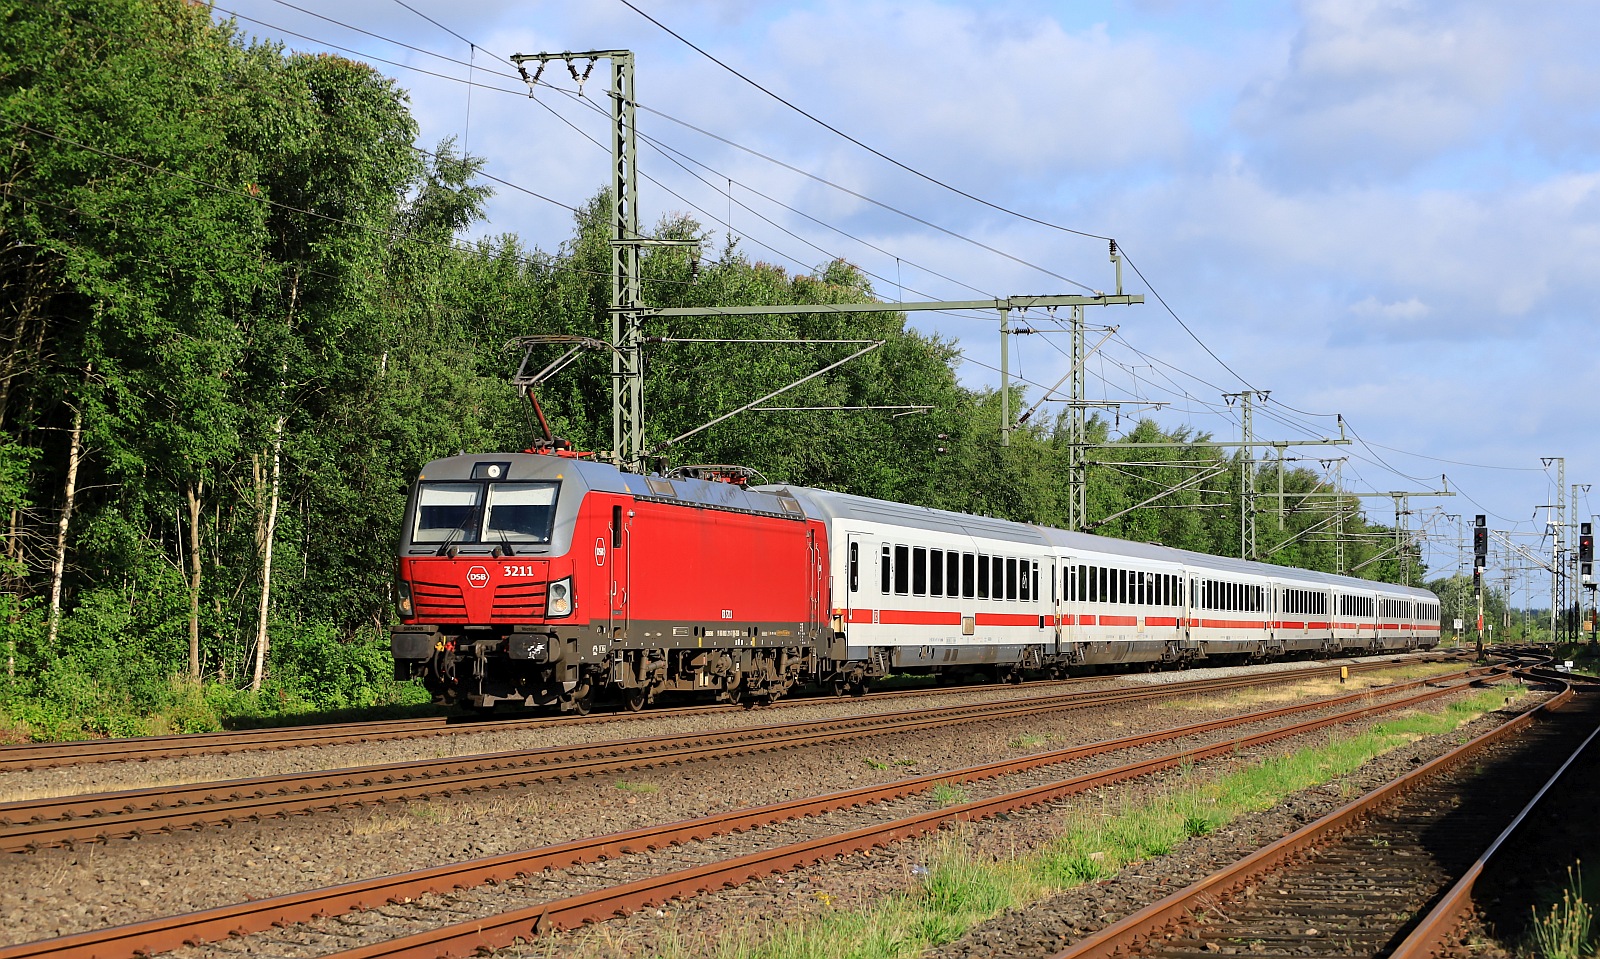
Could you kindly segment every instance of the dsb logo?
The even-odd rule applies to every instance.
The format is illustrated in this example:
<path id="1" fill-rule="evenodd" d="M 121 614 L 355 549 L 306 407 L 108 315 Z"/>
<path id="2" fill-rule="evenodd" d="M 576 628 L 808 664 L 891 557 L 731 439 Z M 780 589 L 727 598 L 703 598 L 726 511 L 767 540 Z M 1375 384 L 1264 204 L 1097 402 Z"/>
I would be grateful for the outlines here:
<path id="1" fill-rule="evenodd" d="M 482 566 L 473 566 L 468 571 L 466 576 L 468 585 L 474 588 L 484 588 L 488 585 L 490 577 L 488 570 Z"/>

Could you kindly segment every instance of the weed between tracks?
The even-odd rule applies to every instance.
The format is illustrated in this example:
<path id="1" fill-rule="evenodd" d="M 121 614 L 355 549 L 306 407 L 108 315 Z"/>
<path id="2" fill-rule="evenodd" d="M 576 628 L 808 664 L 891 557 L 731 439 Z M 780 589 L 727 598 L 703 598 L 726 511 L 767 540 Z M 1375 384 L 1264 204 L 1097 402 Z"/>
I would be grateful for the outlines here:
<path id="1" fill-rule="evenodd" d="M 669 935 L 654 952 L 661 959 L 713 956 L 722 959 L 910 959 L 932 947 L 958 940 L 974 927 L 1008 909 L 1019 909 L 1063 890 L 1112 876 L 1129 864 L 1168 854 L 1189 838 L 1208 834 L 1241 816 L 1267 809 L 1292 793 L 1345 776 L 1374 757 L 1428 735 L 1443 734 L 1504 705 L 1507 692 L 1521 696 L 1520 686 L 1484 691 L 1435 713 L 1412 714 L 1380 722 L 1357 734 L 1332 738 L 1325 745 L 1271 758 L 1212 778 L 1188 766 L 1178 771 L 1176 785 L 1146 801 L 1103 799 L 1098 807 L 1081 803 L 1061 812 L 1059 838 L 1037 851 L 996 859 L 974 851 L 970 827 L 946 833 L 926 844 L 926 867 L 916 865 L 908 890 L 863 909 L 824 913 L 789 924 L 765 939 L 747 925 L 714 941 L 692 942 Z M 1545 959 L 1576 959 L 1576 954 L 1548 953 Z"/>
<path id="2" fill-rule="evenodd" d="M 1337 678 L 1310 678 L 1290 684 L 1243 688 L 1222 693 L 1211 693 L 1161 702 L 1160 708 L 1179 710 L 1212 710 L 1220 707 L 1241 709 L 1283 703 L 1311 697 L 1335 696 L 1391 684 L 1419 680 L 1461 670 L 1459 663 L 1423 663 L 1364 673 L 1352 673 L 1347 683 L 1341 684 Z"/>
<path id="3" fill-rule="evenodd" d="M 1593 907 L 1583 898 L 1586 881 L 1591 887 L 1600 871 L 1592 867 L 1585 869 L 1581 862 L 1567 870 L 1567 887 L 1561 891 L 1560 900 L 1551 904 L 1547 912 L 1542 912 L 1535 906 L 1527 947 L 1528 951 L 1539 959 L 1579 959 L 1596 955 L 1597 946 Z"/>

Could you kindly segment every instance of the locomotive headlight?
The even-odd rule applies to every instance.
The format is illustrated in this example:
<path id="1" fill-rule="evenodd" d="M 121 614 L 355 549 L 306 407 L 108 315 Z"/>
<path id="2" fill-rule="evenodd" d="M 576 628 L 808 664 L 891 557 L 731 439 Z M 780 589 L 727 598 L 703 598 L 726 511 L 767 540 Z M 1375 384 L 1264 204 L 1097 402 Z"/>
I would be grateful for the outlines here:
<path id="1" fill-rule="evenodd" d="M 569 577 L 551 584 L 548 593 L 548 602 L 547 606 L 549 615 L 553 617 L 563 617 L 571 614 L 573 610 L 572 585 L 571 577 Z"/>
<path id="2" fill-rule="evenodd" d="M 412 618 L 414 611 L 410 584 L 404 580 L 399 580 L 397 590 L 397 605 L 402 618 Z"/>

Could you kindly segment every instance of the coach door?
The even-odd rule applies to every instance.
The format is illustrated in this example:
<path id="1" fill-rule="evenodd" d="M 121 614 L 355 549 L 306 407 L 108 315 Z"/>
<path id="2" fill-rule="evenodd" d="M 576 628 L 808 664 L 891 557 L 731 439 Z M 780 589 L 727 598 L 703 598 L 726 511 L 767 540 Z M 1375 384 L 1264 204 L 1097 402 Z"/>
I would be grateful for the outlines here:
<path id="1" fill-rule="evenodd" d="M 629 630 L 629 609 L 628 605 L 631 564 L 631 551 L 629 547 L 629 530 L 633 513 L 629 503 L 619 503 L 612 506 L 608 533 L 609 559 L 606 563 L 608 568 L 611 635 L 613 639 L 627 639 Z"/>
<path id="2" fill-rule="evenodd" d="M 876 595 L 875 561 L 876 553 L 867 537 L 860 534 L 850 534 L 847 539 L 846 572 L 846 591 L 843 606 L 845 610 L 844 621 L 847 635 L 851 632 L 850 626 L 856 622 L 858 611 L 866 613 L 870 622 L 870 611 L 877 607 L 866 597 Z"/>

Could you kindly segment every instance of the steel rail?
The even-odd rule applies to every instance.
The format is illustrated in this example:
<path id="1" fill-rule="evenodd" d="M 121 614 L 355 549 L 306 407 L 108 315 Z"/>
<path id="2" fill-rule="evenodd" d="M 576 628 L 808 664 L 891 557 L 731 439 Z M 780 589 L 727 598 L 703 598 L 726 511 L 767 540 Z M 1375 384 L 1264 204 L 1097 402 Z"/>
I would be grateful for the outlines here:
<path id="1" fill-rule="evenodd" d="M 1027 797 L 1059 786 L 1075 792 L 1166 768 L 1181 762 L 1218 755 L 1386 711 L 1406 708 L 1458 691 L 1461 686 L 1436 686 L 1392 703 L 1373 703 L 1377 695 L 1433 686 L 1441 677 L 1155 731 L 817 797 L 805 798 L 443 866 L 67 936 L 0 948 L 0 959 L 107 959 L 157 954 L 190 943 L 211 941 L 436 893 L 713 837 L 929 791 L 939 784 L 990 779 L 1128 749 L 1365 701 L 1363 706 L 1278 730 L 1272 730 L 1015 793 Z M 993 808 L 995 799 L 951 807 L 949 811 Z M 1469 679 L 1470 670 L 1449 678 Z"/>
<path id="2" fill-rule="evenodd" d="M 1473 896 L 1476 883 L 1492 859 L 1507 843 L 1578 759 L 1591 748 L 1600 731 L 1598 726 L 1546 782 L 1536 794 L 1427 914 L 1423 916 L 1416 927 L 1390 954 L 1389 959 L 1428 959 L 1443 953 L 1453 932 L 1471 916 L 1474 906 Z"/>
<path id="3" fill-rule="evenodd" d="M 431 959 L 466 956 L 511 944 L 517 939 L 601 921 L 649 906 L 851 854 L 925 835 L 951 823 L 975 821 L 1054 801 L 1071 795 L 1197 761 L 1229 754 L 1390 710 L 1405 708 L 1458 691 L 1456 687 L 1429 690 L 1399 702 L 1365 707 L 1200 748 L 1186 750 L 1095 773 L 934 810 L 889 822 L 779 847 L 487 917 L 453 924 L 389 941 L 332 954 L 323 959 Z"/>
<path id="4" fill-rule="evenodd" d="M 1229 866 L 1082 939 L 1073 946 L 1054 955 L 1051 959 L 1123 959 L 1137 952 L 1140 945 L 1196 911 L 1225 900 L 1254 879 L 1297 858 L 1368 816 L 1371 812 L 1443 772 L 1475 756 L 1486 747 L 1525 728 L 1574 697 L 1570 684 L 1554 697 L 1531 710 L 1334 811 Z"/>
<path id="5" fill-rule="evenodd" d="M 565 778 L 716 759 L 965 723 L 1012 719 L 1049 712 L 1172 698 L 1265 684 L 1272 680 L 1247 675 L 1127 690 L 1100 690 L 1022 700 L 838 718 L 784 727 L 759 727 L 652 737 L 606 743 L 501 752 L 461 758 L 425 760 L 336 770 L 0 803 L 0 851 L 19 852 L 78 842 L 102 842 L 119 837 L 300 814 L 391 801 L 402 801 Z"/>
<path id="6" fill-rule="evenodd" d="M 377 720 L 355 723 L 278 727 L 221 732 L 24 744 L 0 745 L 0 772 L 29 770 L 114 761 L 139 761 L 262 750 L 275 750 L 476 733 L 529 730 L 546 728 L 745 711 L 746 707 L 734 704 L 706 704 L 653 709 L 644 714 L 618 710 L 582 715 L 507 717 L 499 719 L 436 716 L 405 720 Z M 927 689 L 872 692 L 853 701 L 874 701 L 924 695 Z M 1101 677 L 1080 677 L 1066 680 L 1039 680 L 1029 685 L 1070 685 Z M 798 705 L 817 705 L 818 699 L 781 700 L 765 708 L 782 708 Z"/>
<path id="7" fill-rule="evenodd" d="M 731 704 L 709 704 L 653 709 L 644 714 L 616 710 L 583 716 L 536 716 L 489 719 L 438 716 L 410 719 L 237 730 L 224 732 L 0 745 L 0 773 L 116 761 L 139 761 L 262 750 L 282 750 L 314 745 L 324 746 L 462 734 L 524 730 L 744 711 L 746 706 Z M 928 689 L 878 691 L 851 699 L 855 702 L 870 702 L 924 696 Z M 1327 666 L 1304 670 L 1278 670 L 1263 675 L 1279 678 L 1326 674 L 1339 666 Z M 784 708 L 832 701 L 832 696 L 780 700 L 764 708 Z M 1034 687 L 1068 686 L 1103 678 L 1099 676 L 1029 682 Z M 1352 673 L 1391 668 L 1398 660 L 1349 664 Z M 1447 660 L 1450 654 L 1434 653 L 1417 659 L 1424 662 Z M 939 691 L 962 691 L 972 687 L 943 687 Z"/>
<path id="8" fill-rule="evenodd" d="M 282 750 L 314 745 L 324 746 L 474 733 L 512 731 L 606 723 L 632 719 L 686 716 L 744 711 L 747 707 L 733 704 L 702 704 L 649 710 L 646 715 L 618 710 L 582 716 L 536 716 L 489 719 L 440 716 L 405 719 L 238 730 L 224 732 L 0 745 L 0 773 L 116 761 L 139 761 L 262 750 Z M 854 702 L 891 700 L 926 695 L 927 689 L 879 691 L 855 698 Z M 832 696 L 784 699 L 763 708 L 784 708 L 830 701 Z M 1075 685 L 1104 676 L 1032 681 L 1029 685 L 1044 687 Z M 1340 667 L 1327 666 L 1309 670 L 1273 671 L 1277 677 L 1322 674 Z M 1349 664 L 1353 673 L 1392 667 L 1392 662 Z M 1418 659 L 1438 662 L 1450 657 L 1436 652 Z M 940 691 L 961 691 L 971 687 L 945 687 Z"/>

